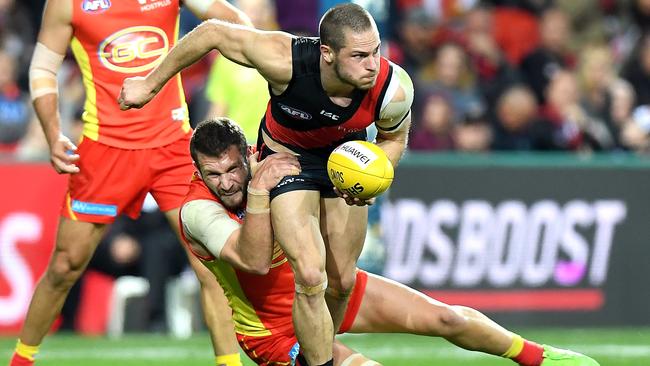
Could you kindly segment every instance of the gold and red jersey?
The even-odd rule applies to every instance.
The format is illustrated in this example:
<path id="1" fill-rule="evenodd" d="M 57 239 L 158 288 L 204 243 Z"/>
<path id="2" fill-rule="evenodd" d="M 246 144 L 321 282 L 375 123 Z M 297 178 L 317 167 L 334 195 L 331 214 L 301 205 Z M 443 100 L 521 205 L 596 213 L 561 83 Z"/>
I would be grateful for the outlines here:
<path id="1" fill-rule="evenodd" d="M 179 75 L 172 78 L 150 102 L 141 109 L 121 111 L 117 102 L 122 83 L 125 78 L 145 75 L 158 65 L 177 40 L 179 29 L 179 0 L 73 0 L 73 7 L 71 48 L 81 70 L 86 96 L 83 118 L 84 124 L 83 137 L 111 146 L 127 149 L 141 149 L 163 146 L 181 138 L 190 131 L 187 107 Z"/>
<path id="2" fill-rule="evenodd" d="M 237 333 L 250 336 L 267 336 L 280 334 L 293 335 L 292 314 L 292 306 L 294 295 L 294 280 L 293 273 L 284 253 L 276 242 L 270 271 L 265 275 L 257 275 L 236 269 L 226 262 L 213 257 L 205 257 L 195 254 L 216 277 L 223 289 L 233 311 L 233 319 Z M 183 204 L 195 200 L 211 200 L 221 204 L 220 200 L 214 195 L 199 177 L 195 174 L 192 180 L 189 192 Z M 226 210 L 231 219 L 241 224 L 245 211 L 237 212 Z M 181 222 L 181 232 L 183 227 Z"/>

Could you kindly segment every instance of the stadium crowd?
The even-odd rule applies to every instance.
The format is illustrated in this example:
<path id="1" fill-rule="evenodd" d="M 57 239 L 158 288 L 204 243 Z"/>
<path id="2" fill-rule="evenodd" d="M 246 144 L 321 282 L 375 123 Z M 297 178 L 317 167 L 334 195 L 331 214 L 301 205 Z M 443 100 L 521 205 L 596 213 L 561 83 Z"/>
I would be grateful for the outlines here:
<path id="1" fill-rule="evenodd" d="M 411 151 L 452 151 L 475 152 L 502 151 L 649 152 L 650 145 L 650 0 L 386 0 L 382 1 L 357 1 L 368 8 L 379 22 L 383 40 L 382 54 L 404 68 L 413 78 L 416 89 L 409 146 Z M 30 103 L 27 75 L 44 1 L 0 0 L 0 162 L 48 160 L 49 149 Z M 183 81 L 193 123 L 211 115 L 227 115 L 241 124 L 251 144 L 257 139 L 257 125 L 265 109 L 268 95 L 264 81 L 255 71 L 236 66 L 213 52 L 184 73 Z M 267 0 L 238 0 L 237 5 L 249 15 L 256 27 L 268 30 L 283 30 L 305 35 L 317 35 L 317 22 L 323 11 L 339 1 Z M 59 75 L 61 113 L 64 133 L 74 139 L 80 136 L 84 95 L 80 72 L 71 56 L 66 58 Z M 129 244 L 147 249 L 146 240 L 118 241 L 113 238 L 138 237 L 124 231 L 106 239 L 105 244 L 120 242 L 121 247 L 111 251 L 119 263 L 137 262 L 142 249 L 129 248 Z M 190 13 L 182 13 L 181 26 L 186 33 L 199 23 Z M 134 269 L 135 273 L 144 275 L 145 269 Z"/>

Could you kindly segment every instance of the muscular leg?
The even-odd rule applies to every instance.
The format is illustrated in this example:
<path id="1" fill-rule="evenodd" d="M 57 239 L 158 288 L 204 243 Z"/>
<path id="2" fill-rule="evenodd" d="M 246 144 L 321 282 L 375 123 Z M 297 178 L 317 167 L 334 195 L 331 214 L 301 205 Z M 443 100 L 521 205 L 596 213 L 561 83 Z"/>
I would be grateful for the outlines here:
<path id="1" fill-rule="evenodd" d="M 478 311 L 470 308 L 459 306 L 451 306 L 432 299 L 423 294 L 398 283 L 385 278 L 369 274 L 366 290 L 357 316 L 350 331 L 356 333 L 372 333 L 376 332 L 395 333 L 408 333 L 420 335 L 443 337 L 457 346 L 470 350 L 479 351 L 496 355 L 502 355 L 509 349 L 513 339 L 513 334 L 497 324 Z"/>
<path id="2" fill-rule="evenodd" d="M 320 193 L 315 191 L 291 191 L 275 197 L 271 202 L 272 221 L 275 237 L 282 247 L 290 263 L 294 273 L 296 285 L 296 293 L 293 305 L 293 322 L 296 335 L 305 356 L 310 365 L 320 365 L 332 359 L 332 350 L 333 334 L 332 321 L 325 302 L 323 285 L 326 281 L 324 244 L 319 227 L 319 209 Z"/>
<path id="3" fill-rule="evenodd" d="M 70 289 L 83 273 L 108 225 L 75 221 L 61 217 L 59 224 L 55 248 L 45 273 L 41 278 L 36 286 L 20 335 L 20 339 L 24 344 L 36 346 L 40 344 L 57 316 L 60 312 L 66 297 Z"/>
<path id="4" fill-rule="evenodd" d="M 356 263 L 363 247 L 367 225 L 368 207 L 348 206 L 343 199 L 337 198 L 321 199 L 321 229 L 326 249 L 326 269 L 328 276 L 328 290 L 325 297 L 333 321 L 334 329 L 338 330 L 343 320 L 348 301 L 356 279 Z"/>
<path id="5" fill-rule="evenodd" d="M 234 326 L 232 320 L 232 312 L 229 306 L 223 290 L 212 273 L 184 246 L 186 252 L 190 263 L 199 280 L 201 287 L 201 297 L 202 307 L 205 319 L 210 335 L 215 355 L 220 356 L 224 355 L 235 354 L 239 352 L 239 348 L 234 331 Z M 173 230 L 180 236 L 178 216 L 178 208 L 165 212 Z"/>

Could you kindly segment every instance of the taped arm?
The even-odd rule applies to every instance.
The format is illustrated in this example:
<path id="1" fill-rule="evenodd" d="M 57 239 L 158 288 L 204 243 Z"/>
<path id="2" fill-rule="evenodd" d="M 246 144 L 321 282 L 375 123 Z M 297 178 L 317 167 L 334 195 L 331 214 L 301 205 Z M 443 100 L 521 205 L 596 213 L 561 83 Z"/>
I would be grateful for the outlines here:
<path id="1" fill-rule="evenodd" d="M 58 139 L 61 132 L 60 127 L 60 118 L 58 110 L 58 92 L 57 75 L 73 32 L 71 23 L 72 11 L 72 5 L 70 0 L 48 0 L 44 8 L 42 25 L 39 33 L 37 42 L 29 69 L 29 81 L 30 93 L 36 113 L 42 126 L 47 140 L 50 146 Z"/>
<path id="2" fill-rule="evenodd" d="M 413 84 L 408 74 L 399 65 L 393 64 L 393 72 L 380 111 L 380 119 L 375 122 L 378 132 L 376 143 L 385 151 L 394 167 L 397 165 L 407 145 L 408 136 L 411 120 L 411 107 L 414 96 L 414 91 Z"/>
<path id="3" fill-rule="evenodd" d="M 251 273 L 262 274 L 268 273 L 273 249 L 272 231 L 270 220 L 270 214 L 268 210 L 247 211 L 247 217 L 241 225 L 230 217 L 223 206 L 214 201 L 208 200 L 195 200 L 185 204 L 181 211 L 181 219 L 184 231 L 189 240 L 197 242 L 214 256 L 231 264 L 237 268 Z"/>

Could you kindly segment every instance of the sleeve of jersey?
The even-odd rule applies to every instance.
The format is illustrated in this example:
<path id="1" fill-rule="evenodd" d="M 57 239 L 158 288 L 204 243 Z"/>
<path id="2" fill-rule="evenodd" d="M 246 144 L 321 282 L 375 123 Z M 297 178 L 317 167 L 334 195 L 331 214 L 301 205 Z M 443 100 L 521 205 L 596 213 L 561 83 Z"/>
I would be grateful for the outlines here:
<path id="1" fill-rule="evenodd" d="M 395 132 L 405 125 L 404 122 L 409 115 L 414 96 L 414 88 L 410 77 L 401 67 L 391 62 L 393 68 L 393 72 L 390 78 L 388 86 L 381 105 L 379 119 L 375 124 L 378 130 L 387 133 Z"/>
<path id="2" fill-rule="evenodd" d="M 216 202 L 209 200 L 196 200 L 188 202 L 184 205 L 181 211 L 181 219 L 184 232 L 188 236 L 204 245 L 215 257 L 219 258 L 222 250 L 227 240 L 234 231 L 240 229 L 240 224 L 228 216 L 226 210 Z"/>

